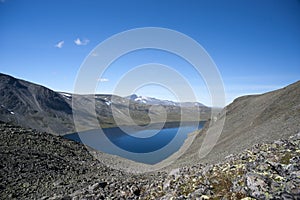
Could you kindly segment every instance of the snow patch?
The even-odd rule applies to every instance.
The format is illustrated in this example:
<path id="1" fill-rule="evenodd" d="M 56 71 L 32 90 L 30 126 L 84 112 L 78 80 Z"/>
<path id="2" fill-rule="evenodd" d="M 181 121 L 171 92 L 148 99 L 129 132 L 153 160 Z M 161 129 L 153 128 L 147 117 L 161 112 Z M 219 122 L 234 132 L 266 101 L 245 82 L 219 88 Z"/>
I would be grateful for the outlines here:
<path id="1" fill-rule="evenodd" d="M 147 103 L 147 99 L 149 98 L 145 97 L 140 96 L 140 97 L 135 98 L 134 101 L 138 101 L 143 103 Z"/>
<path id="2" fill-rule="evenodd" d="M 71 98 L 70 97 L 73 95 L 65 93 L 61 93 L 63 96 Z"/>

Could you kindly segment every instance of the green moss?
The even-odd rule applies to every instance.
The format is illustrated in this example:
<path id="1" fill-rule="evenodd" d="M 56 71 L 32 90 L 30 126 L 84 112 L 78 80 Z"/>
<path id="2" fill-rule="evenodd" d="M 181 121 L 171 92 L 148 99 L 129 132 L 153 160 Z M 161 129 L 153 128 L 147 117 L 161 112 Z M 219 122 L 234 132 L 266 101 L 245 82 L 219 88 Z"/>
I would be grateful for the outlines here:
<path id="1" fill-rule="evenodd" d="M 245 171 L 244 170 L 244 166 L 243 164 L 239 165 L 235 165 L 235 168 L 229 169 L 226 171 L 220 169 L 220 170 L 215 171 L 215 175 L 209 178 L 216 181 L 212 181 L 212 182 L 214 197 L 213 199 L 219 199 L 223 197 L 227 198 L 228 199 L 240 199 L 245 197 L 245 194 L 240 192 L 235 193 L 231 190 L 233 186 L 233 181 L 237 181 L 242 185 L 243 185 L 243 181 L 238 179 L 240 178 L 239 177 L 244 175 Z"/>
<path id="2" fill-rule="evenodd" d="M 230 188 L 232 187 L 232 183 L 230 178 L 225 174 L 224 174 L 214 177 L 217 181 L 217 183 L 212 184 L 214 193 L 218 199 L 219 196 L 220 197 L 224 196 L 223 197 L 227 196 L 230 192 Z"/>
<path id="3" fill-rule="evenodd" d="M 193 187 L 191 182 L 187 182 L 186 184 L 182 184 L 179 189 L 180 194 L 187 196 L 188 195 L 194 191 Z"/>
<path id="4" fill-rule="evenodd" d="M 282 158 L 280 159 L 280 163 L 283 164 L 287 165 L 290 164 L 290 160 L 292 157 L 292 156 L 291 152 L 286 152 Z"/>

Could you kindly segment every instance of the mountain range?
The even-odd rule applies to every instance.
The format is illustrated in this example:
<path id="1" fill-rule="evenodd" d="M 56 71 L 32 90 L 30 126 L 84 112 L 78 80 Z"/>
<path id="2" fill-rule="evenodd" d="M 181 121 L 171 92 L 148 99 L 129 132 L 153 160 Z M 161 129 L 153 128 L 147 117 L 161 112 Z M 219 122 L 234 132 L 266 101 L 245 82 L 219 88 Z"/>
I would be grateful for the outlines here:
<path id="1" fill-rule="evenodd" d="M 135 95 L 137 94 L 133 94 L 129 96 L 126 97 L 129 99 L 133 101 L 142 103 L 146 104 L 155 105 L 175 106 L 186 107 L 192 107 L 196 106 L 200 107 L 204 107 L 206 106 L 198 102 L 176 102 L 168 100 L 162 100 L 150 97 L 141 96 Z"/>
<path id="2" fill-rule="evenodd" d="M 97 119 L 102 128 L 113 127 L 117 126 L 115 119 L 122 125 L 132 125 L 136 124 L 145 126 L 151 122 L 149 115 L 154 116 L 155 122 L 158 123 L 166 121 L 168 123 L 180 122 L 184 114 L 184 120 L 191 121 L 205 121 L 209 118 L 211 109 L 198 102 L 185 102 L 181 103 L 164 100 L 160 100 L 155 98 L 138 96 L 134 94 L 126 97 L 122 97 L 115 95 L 98 94 L 92 95 L 76 95 L 76 101 L 73 101 L 73 108 L 72 105 L 72 99 L 74 94 L 63 92 L 56 92 L 43 86 L 26 81 L 18 79 L 8 75 L 0 73 L 0 120 L 6 122 L 12 122 L 23 127 L 33 128 L 42 131 L 54 134 L 65 134 L 75 132 L 73 117 L 74 112 L 79 113 L 82 119 L 81 123 L 82 129 L 96 128 L 92 122 L 94 117 L 92 111 L 87 109 L 87 106 L 95 101 L 95 110 Z M 196 117 L 200 114 L 201 117 Z"/>

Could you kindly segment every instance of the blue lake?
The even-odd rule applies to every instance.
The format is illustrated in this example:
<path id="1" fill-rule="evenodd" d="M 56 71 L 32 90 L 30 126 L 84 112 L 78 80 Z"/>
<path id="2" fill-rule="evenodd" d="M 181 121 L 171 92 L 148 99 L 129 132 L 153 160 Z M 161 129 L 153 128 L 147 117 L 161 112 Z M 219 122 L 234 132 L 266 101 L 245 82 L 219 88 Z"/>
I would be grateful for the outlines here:
<path id="1" fill-rule="evenodd" d="M 155 127 L 140 127 L 137 129 L 133 127 L 119 127 L 113 128 L 97 129 L 76 133 L 66 135 L 63 137 L 80 142 L 100 151 L 122 157 L 139 162 L 150 164 L 155 164 L 165 159 L 180 149 L 189 133 L 191 133 L 202 128 L 205 122 L 189 122 L 183 124 L 179 127 L 159 128 Z"/>

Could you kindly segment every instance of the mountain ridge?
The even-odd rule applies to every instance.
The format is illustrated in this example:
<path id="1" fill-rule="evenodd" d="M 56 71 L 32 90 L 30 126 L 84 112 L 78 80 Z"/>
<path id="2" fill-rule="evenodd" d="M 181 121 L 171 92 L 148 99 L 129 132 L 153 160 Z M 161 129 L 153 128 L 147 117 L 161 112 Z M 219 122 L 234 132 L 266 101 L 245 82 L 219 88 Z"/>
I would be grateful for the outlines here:
<path id="1" fill-rule="evenodd" d="M 292 135 L 300 132 L 300 80 L 294 83 L 277 90 L 262 94 L 256 95 L 250 95 L 237 98 L 230 104 L 226 106 L 223 110 L 226 114 L 217 119 L 216 122 L 207 122 L 204 128 L 198 132 L 192 145 L 181 158 L 176 161 L 174 165 L 179 166 L 199 161 L 208 163 L 212 163 L 223 159 L 227 156 L 234 153 L 250 147 L 250 146 L 258 143 L 269 142 L 283 138 L 287 138 Z M 204 158 L 199 158 L 198 152 L 206 134 L 209 132 L 210 126 L 211 125 L 212 129 L 217 128 L 222 128 L 222 132 L 216 144 L 210 153 Z M 225 119 L 224 127 L 222 127 L 217 123 Z"/>
<path id="2" fill-rule="evenodd" d="M 56 92 L 43 86 L 0 73 L 0 120 L 7 122 L 13 122 L 24 127 L 33 128 L 38 130 L 55 134 L 64 134 L 71 133 L 76 131 L 73 118 L 73 112 L 80 113 L 83 117 L 80 126 L 83 130 L 96 128 L 100 126 L 104 128 L 117 126 L 114 117 L 118 118 L 122 125 L 148 125 L 151 121 L 148 114 L 152 114 L 156 120 L 155 122 L 177 122 L 181 120 L 181 111 L 184 110 L 186 112 L 185 119 L 193 121 L 196 120 L 208 120 L 210 113 L 210 108 L 199 103 L 191 104 L 181 107 L 178 103 L 156 99 L 149 97 L 152 102 L 144 104 L 145 103 L 114 95 L 97 94 L 87 95 L 79 95 L 66 92 Z M 92 111 L 84 108 L 93 102 L 93 98 L 95 101 L 95 106 L 98 123 L 90 123 L 94 117 Z M 197 119 L 193 118 L 199 110 L 201 113 L 201 119 Z M 74 95 L 80 99 L 79 101 L 71 102 Z M 167 114 L 167 119 L 162 111 L 165 110 Z M 113 110 L 118 114 L 113 116 Z M 73 111 L 74 107 L 78 110 Z M 128 113 L 128 106 L 129 108 L 129 116 Z"/>
<path id="3" fill-rule="evenodd" d="M 4 74 L 0 74 L 0 100 L 1 104 L 0 115 L 0 120 L 5 121 L 12 121 L 25 127 L 34 128 L 42 131 L 51 132 L 56 132 L 60 133 L 65 131 L 69 131 L 72 121 L 72 108 L 59 94 L 43 86 L 33 83 L 15 78 Z M 60 125 L 63 120 L 66 125 Z M 9 111 L 11 115 L 7 115 L 7 111 Z"/>

